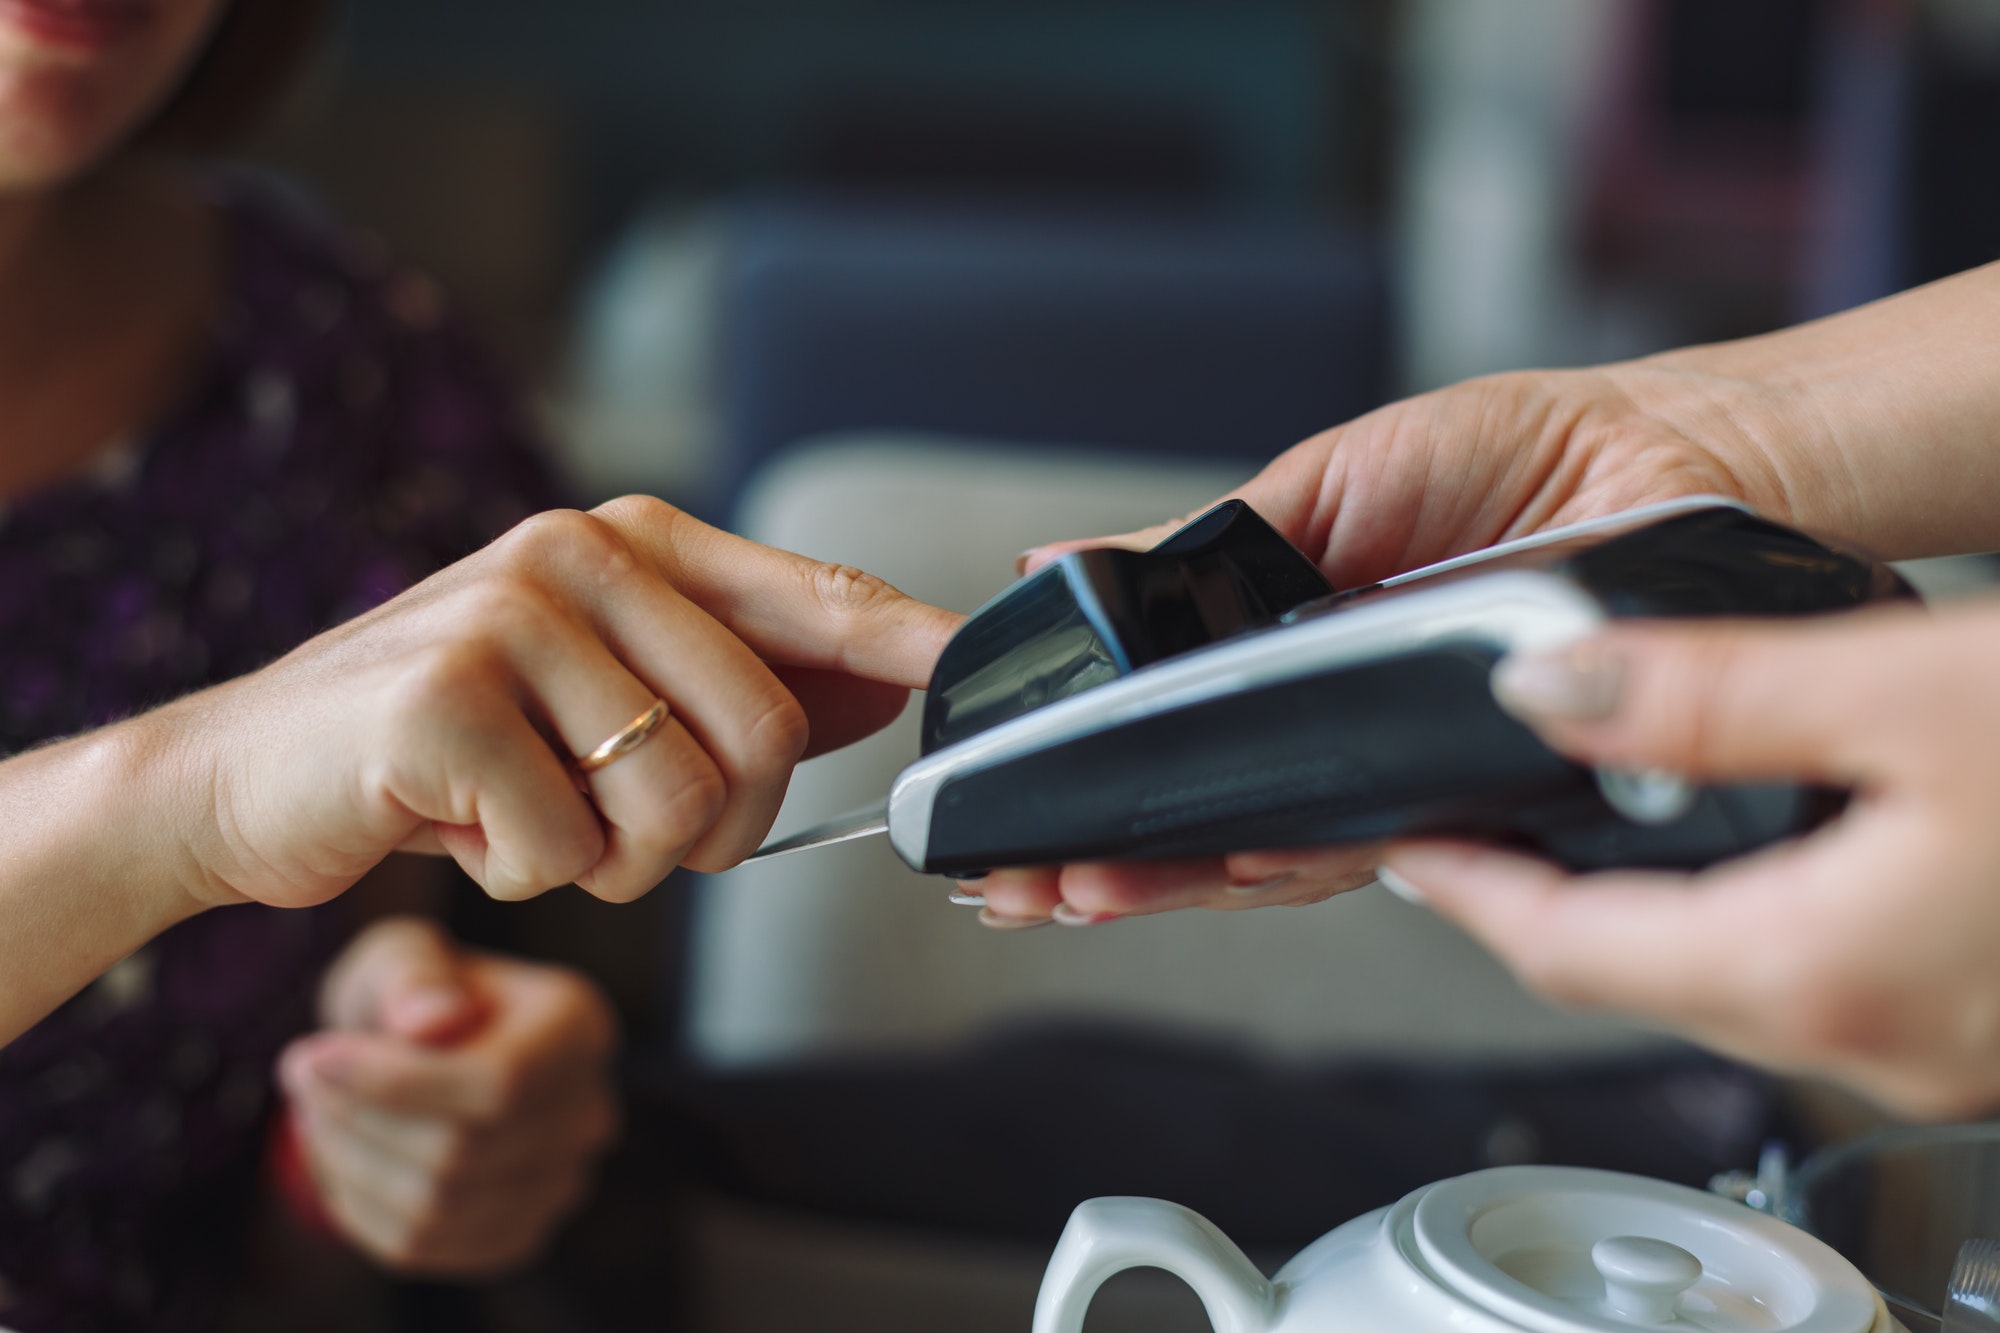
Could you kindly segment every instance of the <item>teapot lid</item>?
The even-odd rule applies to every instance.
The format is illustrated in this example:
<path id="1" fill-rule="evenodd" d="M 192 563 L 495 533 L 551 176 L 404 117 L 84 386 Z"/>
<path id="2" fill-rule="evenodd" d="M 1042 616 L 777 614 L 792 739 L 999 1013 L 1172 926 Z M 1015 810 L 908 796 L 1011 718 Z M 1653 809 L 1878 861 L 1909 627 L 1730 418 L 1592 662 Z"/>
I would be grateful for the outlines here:
<path id="1" fill-rule="evenodd" d="M 1703 1329 L 1718 1333 L 1868 1333 L 1877 1326 L 1880 1299 L 1858 1271 L 1822 1241 L 1741 1204 L 1677 1185 L 1598 1170 L 1509 1166 L 1441 1182 L 1416 1196 L 1404 1236 L 1420 1262 L 1443 1286 L 1504 1320 L 1537 1333 L 1630 1333 L 1639 1328 Z"/>

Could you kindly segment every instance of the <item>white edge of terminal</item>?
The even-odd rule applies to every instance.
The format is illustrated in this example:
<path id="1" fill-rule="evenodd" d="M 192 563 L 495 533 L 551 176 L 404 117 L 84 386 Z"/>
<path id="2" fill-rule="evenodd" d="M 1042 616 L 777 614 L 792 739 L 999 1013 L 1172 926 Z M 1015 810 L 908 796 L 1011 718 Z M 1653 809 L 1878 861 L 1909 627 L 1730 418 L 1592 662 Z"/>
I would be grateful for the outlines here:
<path id="1" fill-rule="evenodd" d="M 935 799 L 946 781 L 1053 745 L 1230 694 L 1389 657 L 1452 640 L 1489 644 L 1502 652 L 1551 648 L 1588 636 L 1606 623 L 1606 613 L 1590 595 L 1562 576 L 1539 570 L 1508 570 L 1419 590 L 1251 634 L 1205 651 L 1166 661 L 1026 714 L 914 762 L 896 779 L 888 803 L 889 837 L 901 860 L 920 870 L 925 864 Z"/>
<path id="2" fill-rule="evenodd" d="M 1384 580 L 1381 586 L 1388 588 L 1524 552 L 1585 537 L 1602 535 L 1657 522 L 1686 513 L 1707 509 L 1726 508 L 1753 515 L 1757 512 L 1742 501 L 1719 495 L 1703 494 L 1665 501 L 1540 532 L 1425 566 Z"/>

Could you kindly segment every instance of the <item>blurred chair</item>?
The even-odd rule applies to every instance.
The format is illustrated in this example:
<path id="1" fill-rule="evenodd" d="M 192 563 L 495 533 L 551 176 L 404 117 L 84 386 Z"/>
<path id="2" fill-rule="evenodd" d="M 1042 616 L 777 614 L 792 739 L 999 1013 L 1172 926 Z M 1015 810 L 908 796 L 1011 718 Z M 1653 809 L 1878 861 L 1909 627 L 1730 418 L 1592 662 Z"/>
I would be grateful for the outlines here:
<path id="1" fill-rule="evenodd" d="M 1570 1161 L 1692 1180 L 1747 1159 L 1776 1124 L 1765 1084 L 1622 1023 L 1559 1013 L 1526 996 L 1490 958 L 1442 921 L 1372 888 L 1314 908 L 1138 918 L 1091 930 L 993 934 L 945 900 L 946 881 L 909 872 L 875 839 L 742 869 L 701 882 L 692 939 L 684 1066 L 659 1092 L 658 1139 L 682 1143 L 707 1192 L 685 1215 L 699 1328 L 714 1333 L 792 1325 L 832 1307 L 854 1328 L 996 1330 L 1024 1322 L 1046 1252 L 1071 1205 L 1094 1193 L 1152 1193 L 1197 1206 L 1262 1253 L 1283 1254 L 1333 1224 L 1433 1178 L 1506 1161 Z M 780 455 L 751 483 L 739 527 L 760 540 L 878 571 L 915 595 L 967 610 L 1006 584 L 1016 550 L 1058 537 L 1120 530 L 1201 506 L 1250 469 L 906 437 L 826 441 Z M 792 828 L 877 797 L 915 750 L 913 710 L 885 735 L 804 766 L 791 787 L 779 828 Z M 1098 1333 L 1206 1327 L 1171 1291 L 1138 1279 L 1092 1317 Z"/>
<path id="2" fill-rule="evenodd" d="M 1297 440 L 1377 405 L 1392 391 L 1387 295 L 1377 246 L 1335 233 L 1124 213 L 821 199 L 766 202 L 735 217 L 718 300 L 722 325 L 720 431 L 722 493 L 727 496 L 785 445 L 841 431 L 924 431 L 1037 444 L 1086 444 L 1183 458 L 1264 461 Z"/>

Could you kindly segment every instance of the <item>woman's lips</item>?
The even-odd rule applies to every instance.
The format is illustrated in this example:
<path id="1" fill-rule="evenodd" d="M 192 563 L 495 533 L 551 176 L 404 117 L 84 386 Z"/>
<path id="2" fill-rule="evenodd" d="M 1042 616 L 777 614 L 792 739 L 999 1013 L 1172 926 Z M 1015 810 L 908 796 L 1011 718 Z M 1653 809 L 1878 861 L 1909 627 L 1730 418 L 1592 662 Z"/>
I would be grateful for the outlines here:
<path id="1" fill-rule="evenodd" d="M 0 24 L 36 41 L 81 52 L 94 52 L 117 44 L 150 21 L 156 5 L 150 0 L 0 0 Z"/>

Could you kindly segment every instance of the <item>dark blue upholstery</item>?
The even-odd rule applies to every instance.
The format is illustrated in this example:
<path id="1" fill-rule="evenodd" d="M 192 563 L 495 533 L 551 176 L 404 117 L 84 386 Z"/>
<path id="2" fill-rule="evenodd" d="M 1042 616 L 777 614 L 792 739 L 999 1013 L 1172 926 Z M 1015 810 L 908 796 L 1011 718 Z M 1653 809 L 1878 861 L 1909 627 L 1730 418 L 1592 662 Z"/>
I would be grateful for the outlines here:
<path id="1" fill-rule="evenodd" d="M 765 460 L 789 443 L 834 431 L 904 430 L 1040 443 L 1081 443 L 1180 456 L 1263 460 L 1302 438 L 1383 402 L 1391 388 L 1387 287 L 1378 247 L 1328 232 L 1114 214 L 983 211 L 963 207 L 795 200 L 746 206 L 736 218 L 723 281 L 723 499 Z"/>

